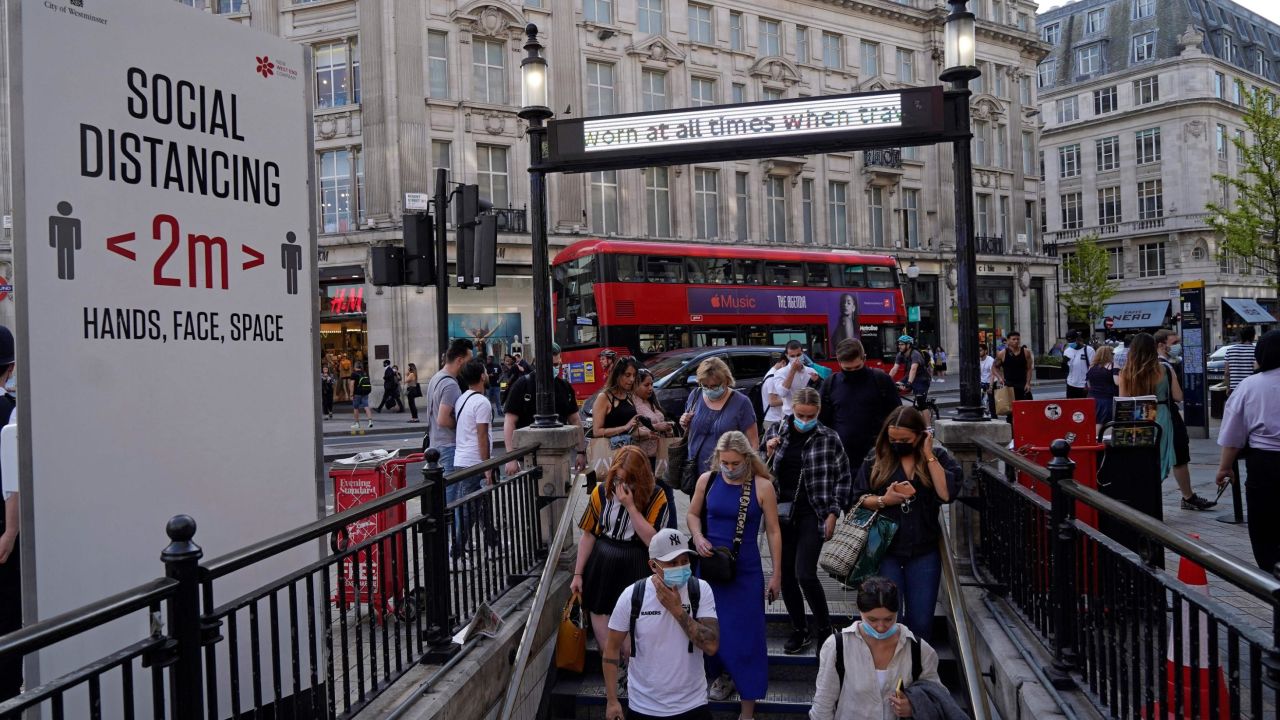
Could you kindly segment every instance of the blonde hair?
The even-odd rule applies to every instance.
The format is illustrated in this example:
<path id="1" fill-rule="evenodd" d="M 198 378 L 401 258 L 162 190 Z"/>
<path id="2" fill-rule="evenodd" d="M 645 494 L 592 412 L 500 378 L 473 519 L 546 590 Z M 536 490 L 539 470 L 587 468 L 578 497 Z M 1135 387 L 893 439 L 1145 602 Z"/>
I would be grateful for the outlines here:
<path id="1" fill-rule="evenodd" d="M 772 479 L 772 474 L 768 466 L 751 445 L 747 437 L 740 431 L 732 430 L 723 434 L 717 442 L 711 460 L 711 470 L 716 471 L 720 464 L 720 453 L 727 451 L 735 452 L 743 456 L 745 462 L 750 466 L 753 477 L 762 477 Z"/>
<path id="2" fill-rule="evenodd" d="M 799 405 L 808 405 L 821 408 L 821 397 L 817 390 L 810 387 L 803 387 L 796 391 L 792 398 L 792 406 Z"/>
<path id="3" fill-rule="evenodd" d="M 1104 346 L 1097 351 L 1092 366 L 1104 367 L 1107 365 L 1112 363 L 1114 359 L 1114 349 L 1110 346 Z"/>
<path id="4" fill-rule="evenodd" d="M 718 379 L 727 387 L 732 387 L 735 381 L 731 372 L 727 364 L 721 358 L 715 357 L 711 357 L 701 362 L 698 368 L 696 375 L 700 384 L 704 384 L 709 380 L 714 379 Z"/>

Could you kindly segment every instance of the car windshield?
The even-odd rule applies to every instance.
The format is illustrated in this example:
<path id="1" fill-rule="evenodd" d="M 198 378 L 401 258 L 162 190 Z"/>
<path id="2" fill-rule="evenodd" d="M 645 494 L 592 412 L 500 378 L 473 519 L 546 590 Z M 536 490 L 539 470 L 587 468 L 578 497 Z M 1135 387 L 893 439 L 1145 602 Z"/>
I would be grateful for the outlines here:
<path id="1" fill-rule="evenodd" d="M 694 354 L 687 351 L 668 352 L 652 357 L 645 363 L 645 367 L 653 373 L 655 379 L 655 383 L 659 383 L 669 376 L 675 373 L 692 359 Z"/>

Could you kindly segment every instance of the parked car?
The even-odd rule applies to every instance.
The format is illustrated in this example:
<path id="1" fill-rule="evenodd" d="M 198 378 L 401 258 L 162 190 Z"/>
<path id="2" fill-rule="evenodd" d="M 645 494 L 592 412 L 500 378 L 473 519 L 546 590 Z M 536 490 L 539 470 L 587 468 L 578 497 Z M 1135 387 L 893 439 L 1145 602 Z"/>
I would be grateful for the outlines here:
<path id="1" fill-rule="evenodd" d="M 1225 377 L 1226 358 L 1226 354 L 1231 345 L 1224 345 L 1215 350 L 1208 358 L 1206 365 L 1206 373 L 1209 381 L 1214 382 L 1220 381 Z"/>
<path id="2" fill-rule="evenodd" d="M 763 418 L 763 405 L 761 397 L 761 385 L 766 374 L 785 349 L 781 346 L 725 346 L 721 347 L 673 350 L 650 357 L 643 365 L 655 375 L 654 388 L 659 405 L 673 421 L 682 415 L 690 393 L 697 387 L 696 371 L 702 360 L 718 356 L 727 363 L 735 379 L 735 389 L 746 394 L 753 404 L 758 420 Z M 584 425 L 589 424 L 591 409 L 598 391 L 583 403 L 581 410 Z"/>

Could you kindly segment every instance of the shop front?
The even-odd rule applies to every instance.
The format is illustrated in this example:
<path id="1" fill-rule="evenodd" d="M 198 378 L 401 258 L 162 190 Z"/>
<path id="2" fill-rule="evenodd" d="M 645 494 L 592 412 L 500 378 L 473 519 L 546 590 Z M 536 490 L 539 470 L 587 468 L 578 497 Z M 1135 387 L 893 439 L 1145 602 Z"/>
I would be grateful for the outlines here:
<path id="1" fill-rule="evenodd" d="M 980 341 L 992 346 L 995 340 L 1006 338 L 1008 332 L 1015 329 L 1014 324 L 1014 279 L 1010 277 L 981 277 L 977 277 L 977 289 L 978 321 Z M 1023 342 L 1027 342 L 1031 339 L 1023 334 Z"/>
<path id="2" fill-rule="evenodd" d="M 1277 300 L 1272 298 L 1255 299 L 1251 298 L 1223 298 L 1221 302 L 1222 336 L 1225 343 L 1235 342 L 1244 326 L 1253 326 L 1259 335 L 1271 329 L 1276 321 L 1274 314 L 1277 310 Z"/>
<path id="3" fill-rule="evenodd" d="M 1115 303 L 1107 304 L 1095 330 L 1106 331 L 1111 338 L 1122 339 L 1125 335 L 1142 332 L 1154 333 L 1157 329 L 1171 326 L 1170 309 L 1170 300 L 1157 300 Z"/>
<path id="4" fill-rule="evenodd" d="M 362 267 L 357 265 L 320 267 L 320 326 L 321 362 L 328 365 L 335 376 L 345 379 L 350 376 L 355 362 L 365 362 L 368 352 L 368 329 L 367 296 L 372 288 L 366 284 Z M 348 400 L 346 382 L 339 382 L 335 389 L 335 399 L 341 401 Z"/>
<path id="5" fill-rule="evenodd" d="M 518 351 L 530 358 L 535 353 L 531 343 L 533 334 L 531 298 L 531 277 L 516 275 L 499 275 L 496 286 L 477 291 L 450 288 L 448 327 L 450 339 L 466 338 L 474 341 L 478 355 L 490 354 L 500 357 Z"/>
<path id="6" fill-rule="evenodd" d="M 919 306 L 918 320 L 909 320 L 908 325 L 909 332 L 916 338 L 918 346 L 932 348 L 943 345 L 943 337 L 941 333 L 941 317 L 939 305 L 939 276 L 921 274 L 915 281 L 907 280 L 904 289 L 908 306 Z"/>

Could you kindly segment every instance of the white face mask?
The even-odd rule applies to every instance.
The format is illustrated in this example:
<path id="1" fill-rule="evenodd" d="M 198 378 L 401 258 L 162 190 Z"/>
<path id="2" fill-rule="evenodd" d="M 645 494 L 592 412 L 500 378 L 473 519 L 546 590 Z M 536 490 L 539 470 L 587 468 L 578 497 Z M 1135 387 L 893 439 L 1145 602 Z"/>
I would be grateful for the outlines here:
<path id="1" fill-rule="evenodd" d="M 17 386 L 16 371 L 9 376 L 4 385 L 5 392 L 9 394 L 16 394 Z"/>

